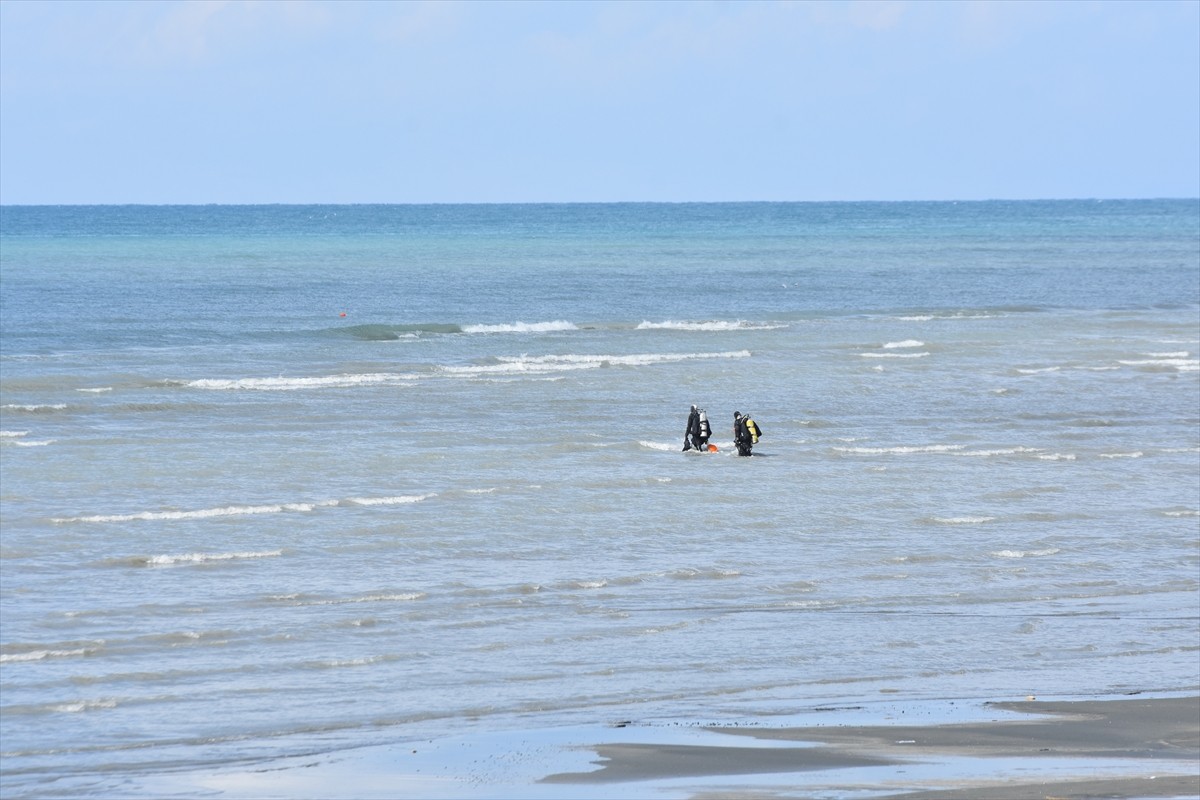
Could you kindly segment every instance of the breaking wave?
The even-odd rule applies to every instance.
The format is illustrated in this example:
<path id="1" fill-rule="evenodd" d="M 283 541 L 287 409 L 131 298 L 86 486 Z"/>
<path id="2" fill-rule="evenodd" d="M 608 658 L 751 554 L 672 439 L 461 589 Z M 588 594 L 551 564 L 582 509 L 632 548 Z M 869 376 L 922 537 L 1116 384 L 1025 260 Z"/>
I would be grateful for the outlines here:
<path id="1" fill-rule="evenodd" d="M 849 447 L 833 447 L 834 451 L 852 454 L 878 455 L 887 454 L 902 455 L 928 453 L 949 453 L 964 450 L 966 445 L 929 445 L 925 446 L 901 446 L 885 448 Z"/>
<path id="2" fill-rule="evenodd" d="M 178 564 L 188 564 L 276 557 L 284 554 L 281 549 L 267 551 L 251 551 L 220 553 L 191 553 L 175 555 L 158 555 L 136 560 L 148 566 L 172 566 Z"/>
<path id="3" fill-rule="evenodd" d="M 417 495 L 409 495 L 374 498 L 360 497 L 341 500 L 334 499 L 311 502 L 269 504 L 263 505 L 239 505 L 184 511 L 148 511 L 124 514 L 98 515 L 52 518 L 54 523 L 104 523 L 138 521 L 171 521 L 268 514 L 288 512 L 307 513 L 319 508 L 342 506 L 384 506 L 416 503 L 436 496 L 436 492 Z"/>
<path id="4" fill-rule="evenodd" d="M 367 373 L 363 374 L 346 374 L 326 376 L 287 378 L 283 377 L 228 379 L 203 379 L 188 381 L 184 385 L 190 388 L 213 390 L 289 391 L 294 390 L 336 388 L 350 388 L 360 386 L 401 383 L 417 379 L 419 375 L 395 373 Z"/>
<path id="5" fill-rule="evenodd" d="M 636 326 L 636 330 L 667 330 L 723 332 L 745 330 L 753 331 L 758 330 L 772 330 L 786 328 L 786 324 L 753 323 L 740 320 L 734 321 L 676 321 L 669 320 L 661 322 L 644 321 Z"/>
<path id="6" fill-rule="evenodd" d="M 658 353 L 623 355 L 582 354 L 501 356 L 488 359 L 490 363 L 466 365 L 445 365 L 436 367 L 429 373 L 367 373 L 304 377 L 260 377 L 229 379 L 203 379 L 165 382 L 194 389 L 224 391 L 291 391 L 315 389 L 331 389 L 405 384 L 439 375 L 445 376 L 470 377 L 489 375 L 537 375 L 614 366 L 633 367 L 698 360 L 726 358 L 748 358 L 752 354 L 747 350 L 724 352 L 694 353 Z"/>
<path id="7" fill-rule="evenodd" d="M 578 330 L 576 324 L 563 320 L 534 323 L 517 322 L 509 324 L 482 324 L 464 325 L 461 330 L 465 333 L 540 333 Z"/>
<path id="8" fill-rule="evenodd" d="M 1016 558 L 1033 557 L 1053 555 L 1060 552 L 1060 548 L 1045 548 L 1047 549 L 1025 551 L 1017 550 L 1003 550 L 991 552 L 991 555 L 998 558 Z"/>

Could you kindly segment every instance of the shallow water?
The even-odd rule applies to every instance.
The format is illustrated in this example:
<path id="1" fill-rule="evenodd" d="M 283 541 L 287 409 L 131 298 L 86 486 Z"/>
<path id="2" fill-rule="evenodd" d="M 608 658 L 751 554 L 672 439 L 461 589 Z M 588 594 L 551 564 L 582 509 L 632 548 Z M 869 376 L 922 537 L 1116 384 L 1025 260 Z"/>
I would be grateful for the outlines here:
<path id="1" fill-rule="evenodd" d="M 1200 604 L 1200 205 L 1193 201 L 1135 202 L 372 207 L 4 208 L 0 233 L 2 539 L 0 557 L 3 795 L 108 794 L 123 781 L 180 769 L 470 733 L 635 720 L 739 721 L 865 697 L 929 698 L 1103 693 L 1196 686 Z M 681 453 L 689 404 L 708 409 L 719 454 Z M 753 459 L 732 457 L 732 411 L 752 412 L 765 433 Z"/>

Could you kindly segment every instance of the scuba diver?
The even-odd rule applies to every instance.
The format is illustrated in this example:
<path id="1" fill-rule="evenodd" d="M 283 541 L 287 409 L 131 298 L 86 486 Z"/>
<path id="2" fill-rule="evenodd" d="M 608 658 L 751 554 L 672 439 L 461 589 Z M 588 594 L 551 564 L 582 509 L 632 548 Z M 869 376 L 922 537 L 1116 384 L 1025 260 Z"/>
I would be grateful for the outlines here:
<path id="1" fill-rule="evenodd" d="M 739 456 L 752 456 L 752 445 L 757 442 L 760 435 L 760 431 L 756 423 L 747 415 L 743 415 L 735 410 L 733 432 L 734 440 Z"/>
<path id="2" fill-rule="evenodd" d="M 693 448 L 701 452 L 708 452 L 707 442 L 711 434 L 711 430 L 706 412 L 702 409 L 693 404 L 688 418 L 683 449 L 685 452 Z"/>

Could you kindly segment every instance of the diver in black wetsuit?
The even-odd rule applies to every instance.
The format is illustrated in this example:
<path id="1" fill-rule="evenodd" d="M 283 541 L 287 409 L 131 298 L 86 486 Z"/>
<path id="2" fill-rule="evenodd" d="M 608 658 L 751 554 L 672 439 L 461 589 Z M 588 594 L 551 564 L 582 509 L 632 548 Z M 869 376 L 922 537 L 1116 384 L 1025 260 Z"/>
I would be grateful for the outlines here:
<path id="1" fill-rule="evenodd" d="M 685 432 L 685 441 L 683 450 L 695 449 L 701 452 L 708 452 L 707 443 L 711 432 L 706 413 L 693 404 L 689 415 Z"/>
<path id="2" fill-rule="evenodd" d="M 752 436 L 746 425 L 743 417 L 740 412 L 734 411 L 734 426 L 733 430 L 734 440 L 739 456 L 752 456 Z"/>

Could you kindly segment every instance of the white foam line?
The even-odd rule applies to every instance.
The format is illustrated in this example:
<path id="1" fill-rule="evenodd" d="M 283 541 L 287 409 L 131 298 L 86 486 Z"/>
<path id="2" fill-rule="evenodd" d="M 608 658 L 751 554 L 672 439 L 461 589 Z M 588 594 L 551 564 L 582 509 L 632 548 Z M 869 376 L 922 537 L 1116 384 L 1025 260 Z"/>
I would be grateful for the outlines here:
<path id="1" fill-rule="evenodd" d="M 569 354 L 536 356 L 498 357 L 499 364 L 462 366 L 445 366 L 438 368 L 447 374 L 470 376 L 493 374 L 539 374 L 572 370 L 593 369 L 609 366 L 648 366 L 664 363 L 676 363 L 681 361 L 726 358 L 747 358 L 752 354 L 747 350 L 740 351 L 697 353 L 661 353 L 622 355 Z"/>
<path id="2" fill-rule="evenodd" d="M 995 551 L 991 553 L 992 556 L 1000 558 L 1016 558 L 1033 557 L 1053 555 L 1060 552 L 1060 548 L 1046 548 L 1048 549 L 1026 551 L 1014 550 L 1007 550 Z"/>
<path id="3" fill-rule="evenodd" d="M 53 658 L 61 658 L 87 655 L 96 651 L 90 648 L 82 648 L 70 650 L 51 650 L 43 649 L 22 653 L 0 654 L 0 663 L 28 662 L 37 661 Z"/>
<path id="4" fill-rule="evenodd" d="M 996 517 L 986 516 L 963 516 L 959 517 L 942 518 L 938 517 L 933 518 L 933 521 L 940 524 L 953 525 L 968 525 L 983 524 L 989 522 L 994 521 Z"/>
<path id="5" fill-rule="evenodd" d="M 925 315 L 914 315 L 902 316 L 895 318 L 901 321 L 905 321 L 924 322 L 938 320 L 966 320 L 989 319 L 1001 318 L 1005 315 L 999 314 L 927 314 Z"/>
<path id="6" fill-rule="evenodd" d="M 146 559 L 147 564 L 153 566 L 168 566 L 183 563 L 201 563 L 213 561 L 221 561 L 264 558 L 281 556 L 284 552 L 281 550 L 251 552 L 250 551 L 223 553 L 192 553 L 176 555 L 158 555 Z"/>
<path id="7" fill-rule="evenodd" d="M 669 330 L 722 332 L 743 330 L 747 331 L 774 330 L 788 327 L 787 325 L 781 324 L 753 323 L 740 320 L 733 321 L 678 322 L 676 321 L 669 320 L 662 322 L 656 322 L 644 321 L 635 327 L 639 330 Z"/>
<path id="8" fill-rule="evenodd" d="M 327 376 L 288 378 L 283 377 L 228 379 L 202 379 L 185 382 L 186 387 L 209 390 L 291 391 L 309 389 L 338 388 L 351 388 L 360 386 L 394 384 L 416 380 L 421 376 L 413 374 L 391 373 L 366 373 L 362 374 L 346 374 Z"/>
<path id="9" fill-rule="evenodd" d="M 321 600 L 299 603 L 303 606 L 317 606 L 383 602 L 409 602 L 423 599 L 427 596 L 423 591 L 397 594 L 375 595 L 345 599 Z"/>
<path id="10" fill-rule="evenodd" d="M 591 369 L 614 365 L 627 366 L 643 366 L 684 361 L 723 358 L 747 358 L 752 354 L 746 350 L 741 351 L 700 353 L 660 353 L 625 355 L 597 355 L 575 354 L 536 356 L 500 357 L 497 364 L 460 366 L 446 365 L 436 367 L 436 373 L 470 377 L 495 374 L 541 374 L 583 369 Z M 430 376 L 416 373 L 364 373 L 301 377 L 269 377 L 226 379 L 200 379 L 175 383 L 194 389 L 221 391 L 241 390 L 248 391 L 287 391 L 389 385 L 413 382 Z"/>
<path id="11" fill-rule="evenodd" d="M 1200 369 L 1200 359 L 1176 358 L 1148 358 L 1150 359 L 1132 360 L 1121 360 L 1117 363 L 1127 366 L 1145 366 L 1174 367 L 1181 371 L 1195 371 Z"/>
<path id="12" fill-rule="evenodd" d="M 929 445 L 927 446 L 902 446 L 887 448 L 872 448 L 856 447 L 852 448 L 834 447 L 834 451 L 856 454 L 866 454 L 870 455 L 885 454 L 945 453 L 965 450 L 965 445 Z"/>
<path id="13" fill-rule="evenodd" d="M 102 523 L 140 521 L 174 521 L 293 512 L 306 513 L 315 509 L 341 505 L 366 506 L 385 506 L 417 503 L 437 495 L 432 493 L 417 495 L 405 495 L 374 498 L 366 497 L 349 498 L 345 500 L 328 500 L 304 503 L 286 503 L 250 506 L 233 506 L 185 511 L 149 511 L 126 514 L 98 515 L 52 518 L 54 523 Z"/>
<path id="14" fill-rule="evenodd" d="M 925 351 L 917 353 L 884 353 L 866 352 L 858 354 L 862 357 L 867 358 L 883 358 L 906 359 L 924 358 L 930 356 L 929 352 Z"/>
<path id="15" fill-rule="evenodd" d="M 516 322 L 511 324 L 484 324 L 464 325 L 462 329 L 464 333 L 536 333 L 569 331 L 578 330 L 577 325 L 565 320 L 558 320 L 549 322 L 533 323 Z"/>
<path id="16" fill-rule="evenodd" d="M 957 452 L 956 455 L 968 456 L 985 457 L 1009 455 L 1014 455 L 1026 453 L 1041 453 L 1042 449 L 1019 446 L 1012 448 L 992 450 L 966 451 Z"/>
<path id="17" fill-rule="evenodd" d="M 884 349 L 892 349 L 911 348 L 924 347 L 926 343 L 916 340 L 902 340 L 904 341 L 892 342 L 888 342 L 883 345 Z"/>
<path id="18" fill-rule="evenodd" d="M 111 709 L 117 707 L 117 700 L 106 699 L 105 700 L 85 701 L 80 701 L 72 703 L 57 704 L 50 706 L 51 710 L 62 713 L 76 713 L 100 709 Z"/>
<path id="19" fill-rule="evenodd" d="M 424 494 L 420 495 L 410 495 L 389 497 L 371 498 L 360 497 L 358 498 L 350 498 L 344 502 L 349 504 L 365 506 L 410 504 L 419 502 L 434 496 L 436 494 Z"/>
<path id="20" fill-rule="evenodd" d="M 186 511 L 140 512 L 131 514 L 99 515 L 51 519 L 55 523 L 78 522 L 110 522 L 180 520 L 279 513 L 285 511 L 307 512 L 312 510 L 317 504 L 297 503 L 254 506 L 234 506 Z"/>

